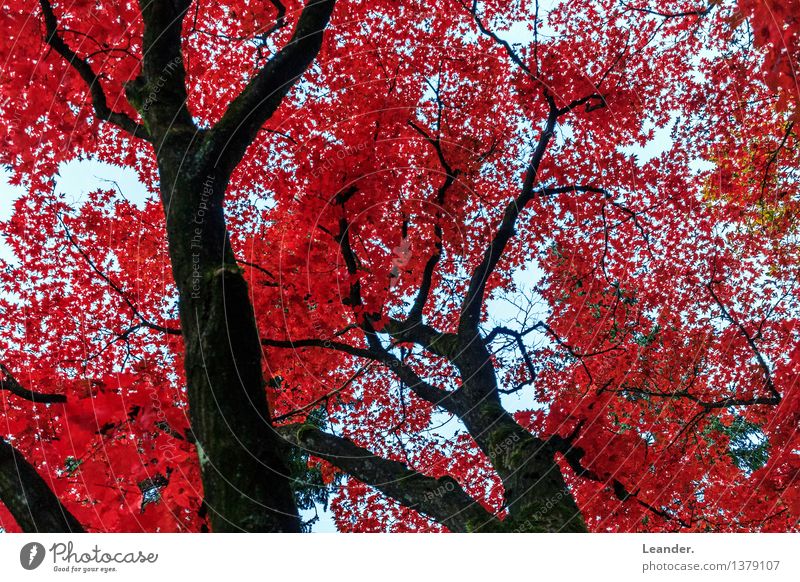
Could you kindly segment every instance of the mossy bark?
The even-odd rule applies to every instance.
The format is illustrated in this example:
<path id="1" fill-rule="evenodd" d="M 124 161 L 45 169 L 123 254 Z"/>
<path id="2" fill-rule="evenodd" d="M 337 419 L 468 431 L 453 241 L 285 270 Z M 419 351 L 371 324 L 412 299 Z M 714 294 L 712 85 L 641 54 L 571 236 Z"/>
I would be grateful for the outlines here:
<path id="1" fill-rule="evenodd" d="M 169 252 L 174 276 L 179 293 L 179 312 L 185 347 L 184 359 L 192 430 L 200 451 L 204 492 L 213 531 L 300 531 L 300 521 L 293 498 L 287 468 L 281 454 L 283 444 L 271 425 L 263 375 L 261 348 L 248 288 L 230 245 L 223 210 L 223 201 L 229 178 L 205 163 L 193 136 L 177 133 L 164 139 L 159 161 L 163 203 L 166 213 Z"/>
<path id="2" fill-rule="evenodd" d="M 476 337 L 471 341 L 463 342 L 454 360 L 464 381 L 457 392 L 456 399 L 461 410 L 459 415 L 473 438 L 497 471 L 505 489 L 505 501 L 508 515 L 497 531 L 516 532 L 586 532 L 586 525 L 570 491 L 564 481 L 552 447 L 519 425 L 501 405 L 495 372 L 490 355 L 482 339 Z"/>

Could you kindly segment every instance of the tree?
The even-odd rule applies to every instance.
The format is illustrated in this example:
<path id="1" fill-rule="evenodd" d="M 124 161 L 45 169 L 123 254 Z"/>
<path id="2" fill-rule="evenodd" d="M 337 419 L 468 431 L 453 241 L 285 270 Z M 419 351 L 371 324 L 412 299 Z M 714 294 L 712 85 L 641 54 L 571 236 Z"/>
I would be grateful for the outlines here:
<path id="1" fill-rule="evenodd" d="M 107 5 L 13 2 L 3 13 L 3 161 L 27 190 L 4 227 L 11 254 L 2 273 L 4 438 L 0 456 L 2 527 L 45 530 L 299 531 L 308 527 L 298 512 L 329 501 L 340 531 L 787 531 L 798 523 L 797 281 L 795 96 L 786 80 L 797 53 L 775 51 L 747 2 L 663 3 L 576 0 L 558 3 L 447 0 L 433 10 L 424 2 L 241 2 L 209 5 L 179 0 Z M 75 203 L 51 181 L 62 162 L 85 158 L 134 168 L 153 196 L 132 202 L 116 183 Z"/>

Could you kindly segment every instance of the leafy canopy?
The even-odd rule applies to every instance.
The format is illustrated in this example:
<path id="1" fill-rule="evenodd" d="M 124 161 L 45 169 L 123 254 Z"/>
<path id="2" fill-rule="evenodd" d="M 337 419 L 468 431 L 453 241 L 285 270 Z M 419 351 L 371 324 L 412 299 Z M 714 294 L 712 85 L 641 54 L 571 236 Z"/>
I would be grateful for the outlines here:
<path id="1" fill-rule="evenodd" d="M 503 484 L 487 448 L 480 449 L 459 418 L 419 393 L 417 379 L 448 395 L 469 381 L 444 335 L 420 343 L 392 327 L 410 315 L 438 332 L 455 332 L 474 311 L 504 409 L 539 439 L 572 443 L 554 457 L 589 527 L 594 531 L 795 530 L 800 516 L 798 281 L 800 276 L 797 112 L 798 1 L 562 1 L 339 1 L 320 56 L 260 132 L 232 177 L 225 202 L 229 233 L 247 279 L 262 341 L 268 400 L 277 425 L 313 424 L 426 475 L 452 478 L 490 513 L 505 516 Z M 177 311 L 153 146 L 98 115 L 98 98 L 79 71 L 48 45 L 44 3 L 14 0 L 0 13 L 0 157 L 25 192 L 4 224 L 0 349 L 4 372 L 0 435 L 20 449 L 83 525 L 101 531 L 196 531 L 206 527 L 198 460 L 188 418 Z M 213 125 L 259 67 L 290 38 L 301 2 L 192 2 L 182 33 L 189 112 L 201 129 Z M 130 104 L 125 89 L 141 67 L 143 26 L 137 3 L 76 1 L 51 5 L 63 42 L 91 67 L 107 111 L 136 121 L 147 102 Z M 300 508 L 329 503 L 341 531 L 436 531 L 445 527 L 312 454 L 295 450 L 291 459 Z M 52 178 L 65 162 L 88 159 L 133 168 L 151 196 L 135 202 L 114 184 L 80 198 L 52 186 Z M 66 403 L 30 403 L 14 387 L 66 396 Z M 0 507 L 0 526 L 14 530 L 13 519 Z"/>

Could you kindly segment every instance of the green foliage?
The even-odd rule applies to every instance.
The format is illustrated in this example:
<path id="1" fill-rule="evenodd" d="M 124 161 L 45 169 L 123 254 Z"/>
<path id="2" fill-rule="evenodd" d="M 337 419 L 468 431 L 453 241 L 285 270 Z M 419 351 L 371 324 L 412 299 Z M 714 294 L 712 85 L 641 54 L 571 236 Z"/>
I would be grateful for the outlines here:
<path id="1" fill-rule="evenodd" d="M 321 505 L 327 510 L 330 491 L 329 486 L 325 484 L 319 467 L 315 465 L 309 466 L 309 454 L 298 447 L 290 447 L 287 459 L 291 485 L 297 506 L 301 511 L 315 509 L 316 505 Z M 327 426 L 324 409 L 318 409 L 311 412 L 306 419 L 306 424 L 312 425 L 323 431 Z M 313 524 L 318 520 L 317 515 L 302 525 L 304 531 L 310 531 Z"/>
<path id="2" fill-rule="evenodd" d="M 652 344 L 656 339 L 660 331 L 660 326 L 656 324 L 648 334 L 636 333 L 635 340 L 638 345 L 642 347 L 646 347 Z"/>
<path id="3" fill-rule="evenodd" d="M 68 456 L 65 461 L 65 469 L 68 475 L 72 475 L 76 472 L 82 463 L 82 461 L 72 456 Z"/>
<path id="4" fill-rule="evenodd" d="M 761 468 L 767 463 L 769 456 L 769 442 L 761 429 L 758 425 L 748 421 L 738 415 L 730 425 L 726 426 L 716 417 L 711 420 L 710 430 L 724 435 L 729 438 L 728 454 L 738 467 L 749 474 Z"/>

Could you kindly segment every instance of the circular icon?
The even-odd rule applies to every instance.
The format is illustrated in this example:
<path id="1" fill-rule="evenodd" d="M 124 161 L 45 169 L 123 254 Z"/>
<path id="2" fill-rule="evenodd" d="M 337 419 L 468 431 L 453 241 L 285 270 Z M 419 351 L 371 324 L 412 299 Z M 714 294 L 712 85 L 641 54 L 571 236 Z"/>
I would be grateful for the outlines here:
<path id="1" fill-rule="evenodd" d="M 44 559 L 46 554 L 44 546 L 37 542 L 30 542 L 23 546 L 20 552 L 20 562 L 23 568 L 27 570 L 33 570 L 40 566 Z"/>

